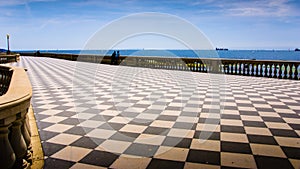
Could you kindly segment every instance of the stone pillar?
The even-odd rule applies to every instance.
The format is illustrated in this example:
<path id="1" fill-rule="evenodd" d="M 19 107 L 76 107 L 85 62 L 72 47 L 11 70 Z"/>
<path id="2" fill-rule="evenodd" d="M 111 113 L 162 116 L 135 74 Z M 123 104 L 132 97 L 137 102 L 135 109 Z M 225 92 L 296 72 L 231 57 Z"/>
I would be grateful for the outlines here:
<path id="1" fill-rule="evenodd" d="M 31 144 L 31 140 L 29 130 L 26 124 L 26 121 L 28 121 L 28 119 L 26 115 L 25 115 L 24 119 L 22 121 L 23 125 L 21 127 L 21 131 L 25 142 L 27 147 L 27 151 L 25 157 L 26 161 L 30 163 L 31 165 L 32 163 L 32 152 L 33 152 Z"/>
<path id="2" fill-rule="evenodd" d="M 15 155 L 8 138 L 9 129 L 10 125 L 1 125 L 0 128 L 0 160 L 1 168 L 6 169 L 12 168 L 12 167 L 14 164 L 16 159 Z"/>
<path id="3" fill-rule="evenodd" d="M 15 153 L 16 157 L 16 162 L 14 167 L 17 168 L 26 168 L 27 165 L 28 167 L 28 163 L 23 159 L 25 156 L 27 152 L 27 148 L 26 143 L 23 137 L 21 130 L 22 123 L 22 119 L 21 118 L 11 123 L 13 124 L 11 127 L 10 142 Z"/>

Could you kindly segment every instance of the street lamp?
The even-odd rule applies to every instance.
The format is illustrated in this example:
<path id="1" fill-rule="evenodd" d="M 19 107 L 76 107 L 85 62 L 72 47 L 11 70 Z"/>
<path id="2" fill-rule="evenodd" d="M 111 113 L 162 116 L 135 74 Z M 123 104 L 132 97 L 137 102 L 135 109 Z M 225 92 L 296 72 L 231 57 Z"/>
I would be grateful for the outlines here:
<path id="1" fill-rule="evenodd" d="M 7 36 L 7 54 L 11 53 L 10 52 L 9 39 L 10 35 L 9 34 L 5 35 Z"/>

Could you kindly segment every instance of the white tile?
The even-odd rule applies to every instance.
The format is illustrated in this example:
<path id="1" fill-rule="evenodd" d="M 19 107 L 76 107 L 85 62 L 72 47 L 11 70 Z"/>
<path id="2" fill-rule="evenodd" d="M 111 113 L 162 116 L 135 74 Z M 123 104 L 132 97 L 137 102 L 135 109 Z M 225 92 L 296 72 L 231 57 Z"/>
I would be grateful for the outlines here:
<path id="1" fill-rule="evenodd" d="M 113 135 L 113 134 L 117 132 L 112 130 L 99 129 L 95 129 L 86 134 L 86 136 L 92 137 L 96 138 L 107 139 Z"/>
<path id="2" fill-rule="evenodd" d="M 138 143 L 144 144 L 155 145 L 161 145 L 165 138 L 165 136 L 156 135 L 148 134 L 142 134 L 133 142 Z"/>
<path id="3" fill-rule="evenodd" d="M 67 117 L 57 116 L 51 116 L 47 118 L 41 120 L 42 122 L 57 123 L 62 121 L 66 119 L 67 119 Z"/>
<path id="4" fill-rule="evenodd" d="M 246 168 L 257 168 L 255 160 L 253 156 L 248 154 L 233 153 L 221 152 L 221 165 L 224 166 L 232 167 L 236 167 L 241 168 L 239 167 Z"/>
<path id="5" fill-rule="evenodd" d="M 68 146 L 66 147 L 52 155 L 51 157 L 54 158 L 62 159 L 62 160 L 78 162 L 79 161 L 89 153 L 93 150 L 79 147 L 72 146 Z"/>
<path id="6" fill-rule="evenodd" d="M 120 154 L 124 152 L 131 144 L 131 142 L 120 141 L 112 140 L 107 140 L 105 141 L 100 145 L 96 148 L 96 150 L 100 150 L 109 152 L 113 153 L 117 153 Z"/>
<path id="7" fill-rule="evenodd" d="M 47 142 L 53 143 L 57 144 L 68 145 L 72 143 L 81 137 L 81 136 L 69 134 L 62 133 L 48 140 Z"/>
<path id="8" fill-rule="evenodd" d="M 194 134 L 195 131 L 193 130 L 179 129 L 173 128 L 169 131 L 168 136 L 178 137 L 187 138 L 193 138 Z"/>
<path id="9" fill-rule="evenodd" d="M 85 119 L 89 119 L 95 116 L 97 114 L 85 113 L 79 112 L 81 113 L 76 113 L 76 114 L 72 116 L 72 118 Z"/>
<path id="10" fill-rule="evenodd" d="M 54 125 L 48 127 L 42 130 L 44 130 L 54 132 L 63 132 L 73 127 L 73 125 L 58 124 L 54 124 Z"/>
<path id="11" fill-rule="evenodd" d="M 92 128 L 96 128 L 103 124 L 104 122 L 92 120 L 87 120 L 79 124 L 78 125 L 78 126 Z"/>
<path id="12" fill-rule="evenodd" d="M 128 124 L 126 125 L 118 131 L 122 131 L 125 132 L 138 133 L 142 133 L 147 127 L 148 126 L 136 125 Z"/>

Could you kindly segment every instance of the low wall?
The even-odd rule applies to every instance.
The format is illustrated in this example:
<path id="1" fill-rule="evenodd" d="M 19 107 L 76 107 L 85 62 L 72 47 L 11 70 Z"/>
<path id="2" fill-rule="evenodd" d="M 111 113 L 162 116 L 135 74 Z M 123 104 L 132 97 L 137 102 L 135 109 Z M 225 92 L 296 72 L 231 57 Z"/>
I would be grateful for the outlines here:
<path id="1" fill-rule="evenodd" d="M 32 90 L 30 82 L 26 73 L 24 69 L 11 67 L 0 66 L 0 76 L 2 80 L 0 82 L 1 86 L 5 86 L 6 89 L 2 91 L 0 98 L 0 165 L 2 169 L 11 168 L 28 168 L 32 162 L 32 148 L 31 150 L 30 128 L 27 115 L 30 105 L 30 100 L 32 96 Z"/>
<path id="2" fill-rule="evenodd" d="M 10 54 L 0 53 L 0 63 L 4 63 L 17 62 L 19 59 L 20 54 Z"/>
<path id="3" fill-rule="evenodd" d="M 267 60 L 253 60 L 231 59 L 226 59 L 220 58 L 216 59 L 210 58 L 176 58 L 156 57 L 134 56 L 121 56 L 117 64 L 121 65 L 165 69 L 179 70 L 200 72 L 215 73 L 220 73 L 236 75 L 248 76 L 252 76 L 285 79 L 300 80 L 300 61 L 289 61 Z M 66 54 L 45 53 L 41 53 L 37 55 L 36 53 L 21 53 L 21 55 L 26 56 L 30 56 L 47 57 L 63 59 L 75 61 L 81 61 L 99 63 L 106 64 L 110 64 L 111 60 L 110 56 L 90 55 Z"/>

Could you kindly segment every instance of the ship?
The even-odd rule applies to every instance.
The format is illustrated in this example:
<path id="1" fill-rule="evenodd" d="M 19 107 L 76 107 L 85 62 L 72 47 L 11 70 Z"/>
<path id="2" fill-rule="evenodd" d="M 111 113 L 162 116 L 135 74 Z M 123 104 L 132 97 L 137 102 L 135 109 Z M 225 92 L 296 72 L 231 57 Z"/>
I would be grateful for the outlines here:
<path id="1" fill-rule="evenodd" d="M 216 50 L 228 51 L 228 49 L 226 48 L 216 48 Z"/>

